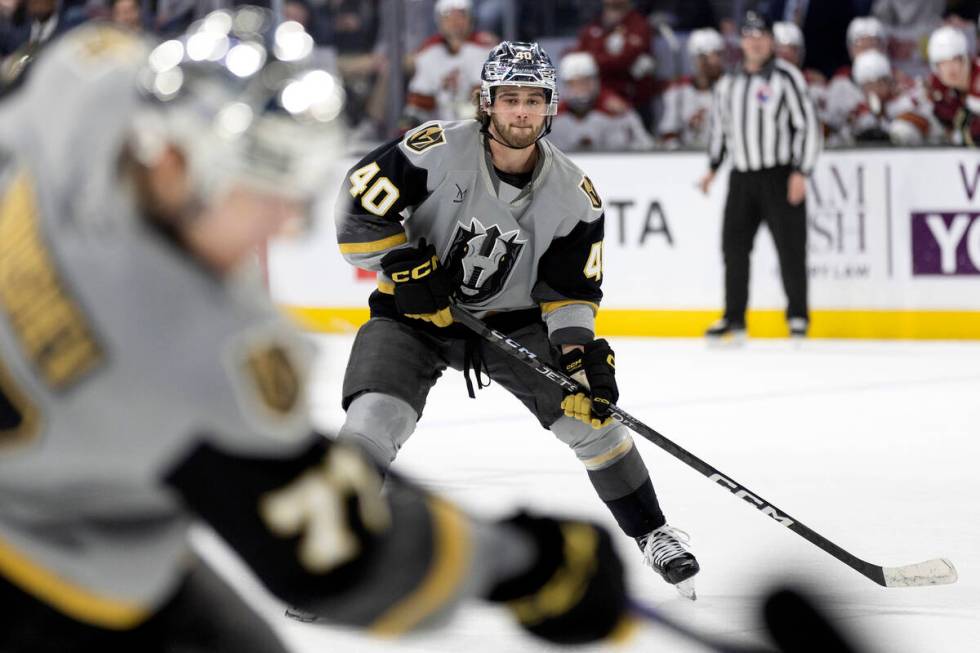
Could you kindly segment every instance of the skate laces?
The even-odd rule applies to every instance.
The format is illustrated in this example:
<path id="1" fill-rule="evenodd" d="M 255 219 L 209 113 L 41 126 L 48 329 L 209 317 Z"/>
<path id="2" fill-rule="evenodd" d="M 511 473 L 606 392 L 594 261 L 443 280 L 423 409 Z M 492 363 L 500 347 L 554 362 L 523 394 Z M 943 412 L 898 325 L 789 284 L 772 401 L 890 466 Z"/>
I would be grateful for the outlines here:
<path id="1" fill-rule="evenodd" d="M 645 538 L 643 546 L 643 555 L 648 563 L 655 567 L 661 567 L 668 561 L 688 553 L 688 546 L 690 542 L 690 535 L 686 532 L 675 527 L 665 525 L 653 531 Z"/>

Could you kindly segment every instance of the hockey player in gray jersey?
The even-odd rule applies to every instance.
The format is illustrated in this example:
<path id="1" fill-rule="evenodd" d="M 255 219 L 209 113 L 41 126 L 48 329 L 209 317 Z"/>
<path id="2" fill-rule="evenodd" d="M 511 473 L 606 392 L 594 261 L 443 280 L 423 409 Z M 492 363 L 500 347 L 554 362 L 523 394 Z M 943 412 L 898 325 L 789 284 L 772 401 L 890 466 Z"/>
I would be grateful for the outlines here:
<path id="1" fill-rule="evenodd" d="M 113 28 L 94 24 L 69 33 L 40 56 L 20 88 L 0 102 L 0 615 L 0 652 L 274 653 L 285 650 L 270 629 L 219 577 L 191 556 L 186 537 L 191 518 L 202 518 L 230 544 L 272 593 L 308 612 L 388 636 L 433 624 L 468 596 L 505 603 L 527 630 L 556 642 L 582 642 L 608 637 L 626 618 L 622 568 L 605 531 L 587 523 L 523 515 L 498 523 L 480 522 L 398 478 L 382 498 L 376 468 L 356 449 L 313 433 L 305 406 L 307 346 L 240 271 L 257 245 L 287 223 L 302 219 L 337 151 L 342 96 L 333 77 L 302 62 L 313 41 L 295 22 L 273 27 L 270 13 L 254 8 L 212 13 L 186 36 L 152 48 Z"/>
<path id="2" fill-rule="evenodd" d="M 603 204 L 589 177 L 545 139 L 558 103 L 555 69 L 547 55 L 534 43 L 504 42 L 494 49 L 483 67 L 479 114 L 476 120 L 428 123 L 368 154 L 350 170 L 338 204 L 338 238 L 341 252 L 354 266 L 379 271 L 377 290 L 370 297 L 371 319 L 359 330 L 350 357 L 343 389 L 343 405 L 348 415 L 339 437 L 365 446 L 385 469 L 415 429 L 431 387 L 448 366 L 463 370 L 472 396 L 471 369 L 479 382 L 484 372 L 523 402 L 543 426 L 572 448 L 586 469 L 593 486 L 626 534 L 636 539 L 650 565 L 687 597 L 694 598 L 693 578 L 699 565 L 685 545 L 686 535 L 667 525 L 647 470 L 627 429 L 610 419 L 608 405 L 618 399 L 613 351 L 604 339 L 594 339 L 594 321 L 602 295 Z M 516 365 L 452 320 L 449 306 L 454 300 L 546 360 L 553 360 L 591 391 L 569 397 L 535 372 Z"/>

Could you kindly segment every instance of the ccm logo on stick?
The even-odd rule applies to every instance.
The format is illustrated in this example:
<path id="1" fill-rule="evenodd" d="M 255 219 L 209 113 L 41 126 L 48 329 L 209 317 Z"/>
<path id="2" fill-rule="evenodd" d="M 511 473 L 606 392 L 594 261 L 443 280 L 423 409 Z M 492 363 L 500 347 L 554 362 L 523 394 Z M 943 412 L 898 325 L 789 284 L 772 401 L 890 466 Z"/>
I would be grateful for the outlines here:
<path id="1" fill-rule="evenodd" d="M 792 526 L 795 522 L 789 518 L 778 513 L 776 509 L 764 502 L 719 473 L 715 473 L 709 477 L 711 481 L 715 482 L 727 488 L 738 497 L 749 503 L 758 509 L 764 514 L 772 518 L 786 527 Z"/>

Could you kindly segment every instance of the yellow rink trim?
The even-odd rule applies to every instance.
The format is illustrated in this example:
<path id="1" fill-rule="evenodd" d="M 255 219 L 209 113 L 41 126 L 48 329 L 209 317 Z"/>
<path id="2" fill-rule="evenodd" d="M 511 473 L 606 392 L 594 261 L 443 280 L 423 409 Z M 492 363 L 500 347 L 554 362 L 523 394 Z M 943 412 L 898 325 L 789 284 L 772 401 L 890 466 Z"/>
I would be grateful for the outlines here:
<path id="1" fill-rule="evenodd" d="M 130 630 L 146 620 L 151 614 L 146 607 L 129 602 L 100 596 L 65 579 L 28 558 L 4 541 L 0 539 L 0 575 L 30 594 L 64 614 L 78 621 L 108 629 L 119 630 Z"/>
<path id="2" fill-rule="evenodd" d="M 918 339 L 980 339 L 980 311 L 814 310 L 812 314 L 810 337 L 821 338 Z M 720 311 L 603 309 L 597 315 L 597 333 L 607 336 L 699 337 L 710 324 L 720 316 Z M 326 333 L 352 333 L 369 318 L 368 308 L 324 308 L 283 306 L 305 329 Z M 773 310 L 749 311 L 747 322 L 750 336 L 760 338 L 782 338 L 788 335 L 783 311 Z"/>

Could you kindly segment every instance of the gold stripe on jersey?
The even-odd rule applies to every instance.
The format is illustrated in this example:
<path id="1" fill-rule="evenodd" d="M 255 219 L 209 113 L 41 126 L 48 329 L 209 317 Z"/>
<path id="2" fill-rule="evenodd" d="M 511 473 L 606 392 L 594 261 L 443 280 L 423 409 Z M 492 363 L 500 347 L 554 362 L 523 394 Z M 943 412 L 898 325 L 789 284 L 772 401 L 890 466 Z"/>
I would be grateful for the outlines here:
<path id="1" fill-rule="evenodd" d="M 541 304 L 542 315 L 546 315 L 566 306 L 579 304 L 588 306 L 592 308 L 594 314 L 597 314 L 599 309 L 599 305 L 593 302 L 582 300 L 560 300 L 562 301 L 546 302 Z"/>
<path id="2" fill-rule="evenodd" d="M 7 314 L 11 325 L 26 355 L 37 368 L 45 382 L 55 390 L 64 390 L 101 363 L 104 357 L 102 349 L 94 337 L 88 320 L 78 304 L 69 294 L 44 241 L 38 221 L 38 210 L 31 182 L 26 173 L 20 173 L 0 201 L 0 305 Z"/>
<path id="3" fill-rule="evenodd" d="M 367 254 L 379 252 L 392 247 L 403 244 L 407 242 L 407 237 L 405 233 L 400 233 L 376 241 L 352 243 L 339 243 L 341 254 Z"/>
<path id="4" fill-rule="evenodd" d="M 432 521 L 434 546 L 431 566 L 426 576 L 416 590 L 396 604 L 372 624 L 370 631 L 376 635 L 392 637 L 413 629 L 427 618 L 435 614 L 456 597 L 459 588 L 466 580 L 472 559 L 472 547 L 471 534 L 465 516 L 449 503 L 430 497 L 427 503 Z"/>
<path id="5" fill-rule="evenodd" d="M 394 295 L 395 284 L 391 282 L 379 278 L 377 281 L 377 287 L 379 291 L 385 294 Z"/>
<path id="6" fill-rule="evenodd" d="M 63 578 L 23 555 L 8 543 L 0 539 L 0 574 L 26 592 L 64 614 L 80 622 L 112 630 L 128 630 L 137 626 L 150 616 L 150 610 L 135 603 L 98 595 Z"/>
<path id="7" fill-rule="evenodd" d="M 19 387 L 0 360 L 0 448 L 15 445 L 19 445 L 31 440 L 36 436 L 40 420 L 38 408 Z"/>

